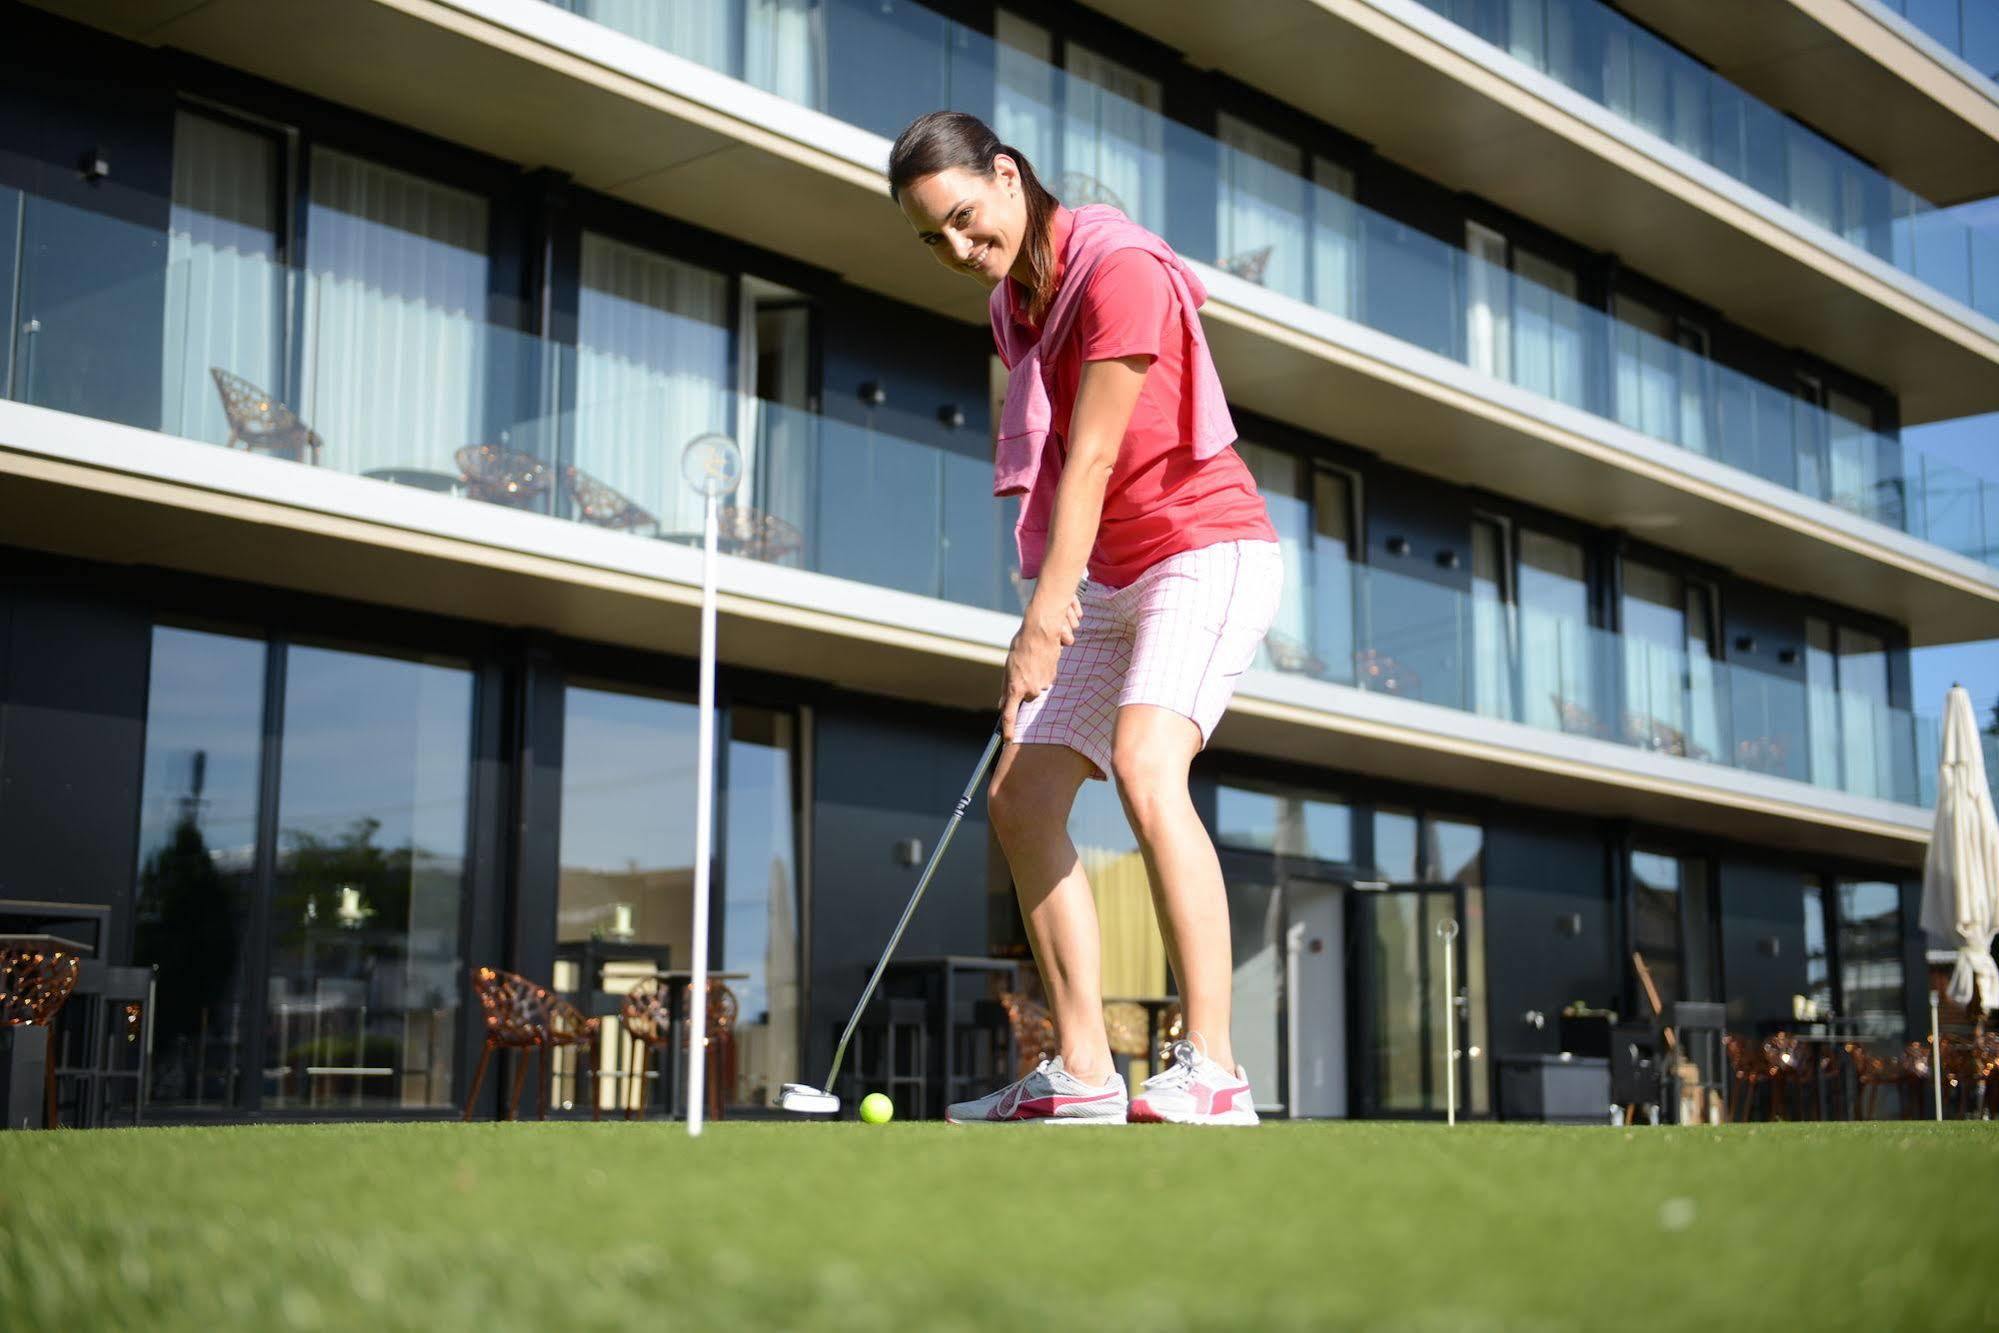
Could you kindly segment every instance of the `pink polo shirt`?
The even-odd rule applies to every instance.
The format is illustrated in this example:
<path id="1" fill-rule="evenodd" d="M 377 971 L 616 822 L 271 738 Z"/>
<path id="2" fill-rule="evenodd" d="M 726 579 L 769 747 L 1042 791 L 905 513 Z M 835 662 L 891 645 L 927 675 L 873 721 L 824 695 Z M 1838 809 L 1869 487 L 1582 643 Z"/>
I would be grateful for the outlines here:
<path id="1" fill-rule="evenodd" d="M 1252 475 L 1232 446 L 1203 461 L 1184 443 L 1193 436 L 1186 374 L 1192 344 L 1161 261 L 1142 250 L 1121 250 L 1103 259 L 1090 277 L 1070 340 L 1046 354 L 1053 419 L 1042 466 L 1058 473 L 1066 457 L 1066 441 L 1084 363 L 1143 355 L 1151 360 L 1106 489 L 1096 541 L 1088 563 L 1090 579 L 1112 587 L 1126 586 L 1152 565 L 1175 554 L 1225 541 L 1278 539 Z M 1058 209 L 1050 228 L 1059 281 L 1071 223 L 1068 209 Z M 1023 291 L 1010 279 L 1006 283 L 1008 316 L 1029 330 Z"/>

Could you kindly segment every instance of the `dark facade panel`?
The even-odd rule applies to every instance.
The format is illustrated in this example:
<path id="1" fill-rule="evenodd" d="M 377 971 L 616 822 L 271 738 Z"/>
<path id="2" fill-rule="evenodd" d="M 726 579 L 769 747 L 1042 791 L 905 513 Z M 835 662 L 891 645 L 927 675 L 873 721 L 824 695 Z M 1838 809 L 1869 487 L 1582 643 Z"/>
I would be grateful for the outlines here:
<path id="1" fill-rule="evenodd" d="M 1621 975 L 1608 954 L 1614 923 L 1602 834 L 1584 825 L 1537 827 L 1493 821 L 1486 828 L 1486 937 L 1488 1005 L 1493 1061 L 1511 1055 L 1556 1053 L 1560 1050 L 1558 1014 L 1566 1005 L 1579 999 L 1594 1007 L 1617 1005 Z M 1543 1016 L 1539 1027 L 1526 1016 L 1531 1012 Z"/>
<path id="2" fill-rule="evenodd" d="M 1725 859 L 1719 867 L 1724 989 L 1731 1029 L 1752 1035 L 1793 1022 L 1793 996 L 1806 992 L 1806 940 L 1802 898 L 1804 878 L 1798 869 Z"/>

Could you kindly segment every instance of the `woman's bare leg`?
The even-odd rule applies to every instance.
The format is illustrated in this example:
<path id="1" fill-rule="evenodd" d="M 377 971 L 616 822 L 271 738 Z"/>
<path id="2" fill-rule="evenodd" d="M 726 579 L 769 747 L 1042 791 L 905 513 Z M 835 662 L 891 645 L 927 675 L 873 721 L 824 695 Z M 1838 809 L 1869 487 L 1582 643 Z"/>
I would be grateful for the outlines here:
<path id="1" fill-rule="evenodd" d="M 1233 959 L 1226 890 L 1216 850 L 1193 805 L 1189 791 L 1189 768 L 1202 743 L 1198 727 L 1188 718 L 1165 708 L 1135 704 L 1119 708 L 1114 737 L 1114 763 L 1119 793 L 1144 857 L 1169 959 L 1178 985 L 1187 1026 L 1200 1034 L 1207 1055 L 1229 1072 L 1235 1069 L 1230 1035 Z"/>
<path id="2" fill-rule="evenodd" d="M 1103 1016 L 1099 924 L 1091 891 L 1066 826 L 1077 791 L 1092 771 L 1090 762 L 1064 745 L 1011 743 L 1004 748 L 988 793 L 988 814 L 1009 863 L 1033 951 L 1047 993 L 1064 1066 L 1084 1083 L 1099 1084 L 1114 1071 Z"/>

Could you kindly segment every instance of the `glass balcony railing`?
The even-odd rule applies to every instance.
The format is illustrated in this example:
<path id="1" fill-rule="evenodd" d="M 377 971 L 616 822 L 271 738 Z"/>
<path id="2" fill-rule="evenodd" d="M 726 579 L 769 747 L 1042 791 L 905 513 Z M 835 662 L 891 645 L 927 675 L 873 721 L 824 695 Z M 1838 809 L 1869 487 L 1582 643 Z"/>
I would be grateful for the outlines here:
<path id="1" fill-rule="evenodd" d="M 1999 80 L 1999 6 L 1988 0 L 1875 0 L 1884 7 L 1899 14 L 1947 49 L 1957 55 L 1988 79 Z"/>
<path id="2" fill-rule="evenodd" d="M 848 420 L 734 392 L 727 362 L 708 355 L 729 330 L 676 316 L 665 355 L 635 308 L 569 342 L 520 333 L 423 294 L 419 275 L 380 265 L 367 276 L 288 267 L 229 250 L 171 256 L 177 245 L 130 225 L 46 206 L 35 224 L 62 238 L 84 235 L 119 261 L 15 284 L 35 304 L 7 367 L 12 398 L 337 471 L 595 525 L 641 538 L 698 543 L 702 506 L 679 479 L 678 452 L 694 435 L 720 429 L 745 443 L 745 475 L 722 527 L 727 553 L 985 609 L 1016 613 L 1010 507 L 991 498 L 990 446 L 984 435 L 855 405 Z M 1264 667 L 1532 726 L 1904 802 L 1924 801 L 1936 751 L 1934 723 L 1873 699 L 1811 688 L 1802 675 L 1786 678 L 1482 596 L 1454 563 L 1429 577 L 1332 558 L 1305 536 L 1288 537 L 1285 607 L 1265 649 Z"/>
<path id="3" fill-rule="evenodd" d="M 578 13 L 885 136 L 939 105 L 974 110 L 1030 158 L 1066 203 L 1111 202 L 1166 237 L 1181 252 L 1319 310 L 1352 320 L 1527 390 L 1709 457 L 1980 561 L 1999 564 L 1999 485 L 1911 449 L 1860 419 L 1857 404 L 1842 414 L 1721 364 L 1646 327 L 1647 311 L 1617 319 L 1576 299 L 1573 279 L 1550 266 L 1515 271 L 1489 263 L 1460 246 L 1366 208 L 1323 180 L 1172 121 L 1151 108 L 1021 53 L 906 0 L 824 0 L 797 24 L 752 18 L 729 0 L 706 0 L 662 11 L 599 0 L 553 0 Z M 893 81 L 870 75 L 892 66 Z"/>
<path id="4" fill-rule="evenodd" d="M 1999 318 L 1999 233 L 1970 223 L 1901 186 L 1858 158 L 1745 92 L 1599 0 L 1514 0 L 1503 6 L 1480 0 L 1418 0 L 1424 5 L 1564 85 L 1926 284 L 1990 317 Z M 1933 8 L 1912 0 L 1909 9 Z"/>

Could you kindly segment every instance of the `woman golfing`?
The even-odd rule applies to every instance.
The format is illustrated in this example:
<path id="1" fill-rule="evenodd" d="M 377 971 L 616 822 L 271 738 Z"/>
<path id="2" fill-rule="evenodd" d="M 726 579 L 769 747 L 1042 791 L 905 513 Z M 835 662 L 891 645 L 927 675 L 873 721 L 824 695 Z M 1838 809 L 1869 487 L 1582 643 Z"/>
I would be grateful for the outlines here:
<path id="1" fill-rule="evenodd" d="M 1251 474 L 1231 446 L 1235 433 L 1197 314 L 1206 290 L 1164 241 L 1106 205 L 1065 209 L 1039 182 L 1028 160 L 972 115 L 937 111 L 912 122 L 892 147 L 890 193 L 937 261 L 985 285 L 997 350 L 1011 373 L 996 446 L 995 494 L 1023 496 L 1016 532 L 1022 575 L 1036 582 L 1008 655 L 1000 707 L 1005 744 L 989 789 L 989 814 L 1008 860 L 1059 1040 L 1059 1053 L 1018 1082 L 947 1110 L 954 1122 L 1256 1124 L 1248 1075 L 1235 1064 L 1230 1041 L 1232 954 L 1225 888 L 1217 855 L 1189 797 L 1189 772 L 1276 614 L 1283 574 L 1277 537 Z M 1103 1016 L 1100 934 L 1093 899 L 1066 823 L 1082 782 L 1112 776 L 1143 855 L 1189 1031 L 1170 1064 L 1131 1097 L 1112 1063 Z"/>

